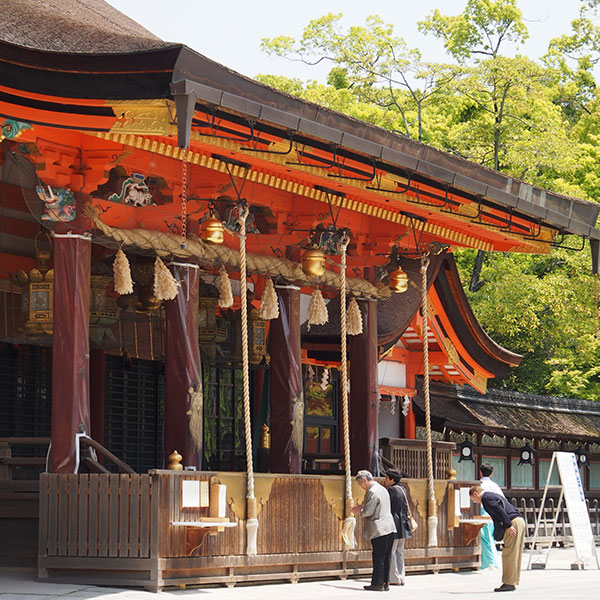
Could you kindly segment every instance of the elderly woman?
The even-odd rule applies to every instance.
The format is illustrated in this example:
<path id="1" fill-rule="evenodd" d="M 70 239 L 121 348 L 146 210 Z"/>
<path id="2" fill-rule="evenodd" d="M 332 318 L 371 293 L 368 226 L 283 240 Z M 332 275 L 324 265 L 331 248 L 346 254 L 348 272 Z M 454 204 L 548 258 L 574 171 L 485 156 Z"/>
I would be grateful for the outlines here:
<path id="1" fill-rule="evenodd" d="M 372 550 L 373 571 L 370 585 L 364 587 L 364 589 L 374 591 L 383 591 L 389 589 L 388 585 L 390 562 L 390 554 L 396 530 L 390 507 L 390 497 L 386 489 L 374 480 L 370 471 L 362 470 L 357 473 L 356 479 L 360 487 L 366 492 L 362 503 L 352 508 L 354 514 L 360 514 L 365 520 L 365 536 L 371 540 Z"/>
<path id="2" fill-rule="evenodd" d="M 391 503 L 391 510 L 397 531 L 391 551 L 389 581 L 390 585 L 398 585 L 403 586 L 405 583 L 405 569 L 404 552 L 405 540 L 412 537 L 412 532 L 409 520 L 409 516 L 408 497 L 407 492 L 401 482 L 401 477 L 407 477 L 408 475 L 395 469 L 387 469 L 384 483 L 389 492 Z"/>

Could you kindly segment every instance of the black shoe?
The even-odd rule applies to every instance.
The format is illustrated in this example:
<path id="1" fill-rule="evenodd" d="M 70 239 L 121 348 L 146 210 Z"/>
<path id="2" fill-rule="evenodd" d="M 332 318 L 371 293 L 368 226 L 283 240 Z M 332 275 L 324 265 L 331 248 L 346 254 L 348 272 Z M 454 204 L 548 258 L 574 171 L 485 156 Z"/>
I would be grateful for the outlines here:
<path id="1" fill-rule="evenodd" d="M 384 585 L 384 591 L 389 591 L 389 587 L 390 585 L 391 584 L 387 583 L 385 584 Z"/>
<path id="2" fill-rule="evenodd" d="M 516 590 L 516 586 L 514 585 L 504 583 L 499 587 L 494 589 L 495 592 L 503 592 L 514 591 Z"/>
<path id="3" fill-rule="evenodd" d="M 365 587 L 364 585 L 364 589 L 370 591 L 385 591 L 385 587 L 382 585 L 383 586 L 366 585 Z"/>

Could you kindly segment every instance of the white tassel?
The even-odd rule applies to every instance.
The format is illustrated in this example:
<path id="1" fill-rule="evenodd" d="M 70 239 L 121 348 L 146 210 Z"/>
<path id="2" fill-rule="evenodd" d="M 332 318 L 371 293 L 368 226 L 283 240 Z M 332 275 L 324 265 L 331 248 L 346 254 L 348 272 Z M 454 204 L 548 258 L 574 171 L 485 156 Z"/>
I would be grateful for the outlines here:
<path id="1" fill-rule="evenodd" d="M 114 283 L 114 287 L 117 294 L 121 295 L 125 295 L 133 293 L 133 284 L 129 262 L 124 252 L 119 248 L 116 254 L 113 265 Z"/>
<path id="2" fill-rule="evenodd" d="M 279 316 L 279 308 L 277 295 L 275 291 L 274 285 L 272 280 L 268 278 L 262 295 L 259 315 L 262 320 L 268 320 L 277 319 Z"/>
<path id="3" fill-rule="evenodd" d="M 428 520 L 428 547 L 438 547 L 437 529 L 438 521 L 438 516 L 433 515 L 428 517 L 427 522 Z"/>
<path id="4" fill-rule="evenodd" d="M 344 544 L 344 550 L 353 550 L 356 546 L 355 531 L 356 521 L 356 517 L 348 517 L 344 520 L 342 532 L 342 537 Z"/>
<path id="5" fill-rule="evenodd" d="M 179 283 L 175 279 L 172 274 L 161 259 L 157 257 L 155 262 L 154 271 L 154 275 L 153 292 L 155 297 L 159 300 L 172 300 L 177 296 Z"/>
<path id="6" fill-rule="evenodd" d="M 258 518 L 248 518 L 246 521 L 246 533 L 247 537 L 246 544 L 246 554 L 249 556 L 255 556 L 257 553 L 257 542 Z"/>
<path id="7" fill-rule="evenodd" d="M 219 292 L 218 305 L 222 308 L 228 308 L 232 306 L 234 301 L 232 291 L 231 283 L 227 273 L 224 267 L 221 267 L 216 282 L 216 286 Z"/>
<path id="8" fill-rule="evenodd" d="M 309 332 L 312 325 L 321 325 L 326 324 L 329 320 L 327 308 L 321 292 L 317 287 L 312 293 L 309 304 L 309 315 L 307 328 Z"/>
<path id="9" fill-rule="evenodd" d="M 363 329 L 362 316 L 357 302 L 355 298 L 353 297 L 350 302 L 347 311 L 347 335 L 359 335 L 363 333 Z"/>

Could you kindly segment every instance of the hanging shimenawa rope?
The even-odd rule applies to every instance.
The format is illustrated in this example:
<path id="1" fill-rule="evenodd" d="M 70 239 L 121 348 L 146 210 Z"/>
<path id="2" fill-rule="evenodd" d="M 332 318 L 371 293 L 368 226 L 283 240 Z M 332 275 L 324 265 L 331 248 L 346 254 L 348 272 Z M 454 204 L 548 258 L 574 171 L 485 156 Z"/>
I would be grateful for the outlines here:
<path id="1" fill-rule="evenodd" d="M 247 538 L 246 555 L 251 556 L 257 555 L 257 536 L 258 524 L 256 499 L 254 493 L 254 479 L 252 446 L 249 375 L 247 286 L 246 243 L 246 220 L 249 212 L 247 206 L 243 205 L 240 208 L 240 215 L 238 221 L 240 225 L 240 289 L 241 311 L 242 351 L 243 402 L 244 418 L 247 473 L 247 493 L 246 530 Z"/>
<path id="2" fill-rule="evenodd" d="M 345 518 L 342 530 L 342 536 L 345 550 L 353 550 L 356 544 L 355 535 L 356 518 L 352 514 L 352 491 L 349 424 L 348 389 L 347 349 L 346 294 L 346 252 L 350 237 L 344 234 L 341 240 L 340 293 L 340 317 L 341 339 L 341 390 L 343 425 L 344 458 L 345 472 Z"/>
<path id="3" fill-rule="evenodd" d="M 120 245 L 131 245 L 141 249 L 154 251 L 159 257 L 184 258 L 195 257 L 200 264 L 213 268 L 218 264 L 237 270 L 240 263 L 239 252 L 224 245 L 213 245 L 205 243 L 195 235 L 187 233 L 185 248 L 181 248 L 181 235 L 172 233 L 140 228 L 122 229 L 108 225 L 102 221 L 96 208 L 88 202 L 84 207 L 83 212 L 92 222 L 97 229 L 114 240 Z M 301 264 L 276 256 L 266 256 L 247 253 L 247 271 L 265 277 L 279 277 L 311 287 L 315 283 L 303 273 Z M 391 292 L 387 285 L 377 287 L 364 279 L 347 278 L 348 289 L 358 296 L 369 298 L 390 298 Z M 339 285 L 339 276 L 332 270 L 327 269 L 318 281 L 321 286 L 337 289 Z"/>
<path id="4" fill-rule="evenodd" d="M 437 533 L 438 518 L 437 515 L 437 504 L 435 498 L 433 466 L 431 428 L 430 405 L 429 372 L 428 337 L 428 311 L 427 288 L 427 271 L 429 264 L 429 260 L 428 255 L 422 255 L 421 260 L 422 288 L 421 287 L 422 321 L 423 356 L 424 366 L 424 399 L 425 413 L 427 470 L 428 488 L 428 546 L 433 547 L 438 546 Z"/>

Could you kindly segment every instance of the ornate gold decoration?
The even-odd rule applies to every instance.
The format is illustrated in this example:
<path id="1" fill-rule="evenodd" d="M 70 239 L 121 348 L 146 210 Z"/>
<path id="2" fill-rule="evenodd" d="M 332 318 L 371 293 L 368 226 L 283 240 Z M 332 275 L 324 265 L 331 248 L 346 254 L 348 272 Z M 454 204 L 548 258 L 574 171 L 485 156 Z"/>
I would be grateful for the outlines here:
<path id="1" fill-rule="evenodd" d="M 240 520 L 246 519 L 246 495 L 247 489 L 246 476 L 246 472 L 219 472 L 217 475 L 219 482 L 225 484 L 227 487 L 228 502 L 235 517 Z M 272 486 L 277 476 L 273 474 L 268 474 L 254 473 L 254 488 L 258 515 L 268 500 L 270 495 Z"/>
<path id="2" fill-rule="evenodd" d="M 482 393 L 486 393 L 487 389 L 487 384 L 488 378 L 480 373 L 475 372 L 473 376 L 470 381 L 471 385 L 475 388 Z"/>
<path id="3" fill-rule="evenodd" d="M 419 514 L 423 519 L 427 519 L 428 515 L 427 507 L 428 503 L 428 479 L 410 479 L 406 484 L 411 499 Z M 434 488 L 435 500 L 439 508 L 446 494 L 447 480 L 436 480 L 434 483 Z"/>
<path id="4" fill-rule="evenodd" d="M 119 101 L 110 104 L 118 120 L 111 129 L 111 133 L 121 134 L 126 133 L 148 135 L 169 135 L 176 132 L 173 116 L 175 112 L 173 101 L 164 99 Z"/>
<path id="5" fill-rule="evenodd" d="M 444 344 L 449 360 L 452 364 L 457 365 L 460 363 L 460 358 L 458 352 L 455 347 L 451 339 L 447 337 L 444 340 Z"/>

